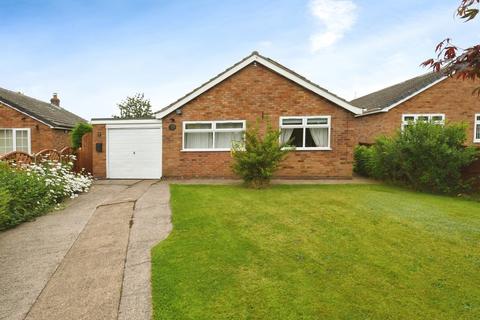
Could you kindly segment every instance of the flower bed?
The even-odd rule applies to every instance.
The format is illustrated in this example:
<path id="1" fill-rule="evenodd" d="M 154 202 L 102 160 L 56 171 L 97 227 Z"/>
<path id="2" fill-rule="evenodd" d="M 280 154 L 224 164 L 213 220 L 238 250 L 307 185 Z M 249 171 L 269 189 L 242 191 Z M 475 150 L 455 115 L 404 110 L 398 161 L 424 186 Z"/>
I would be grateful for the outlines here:
<path id="1" fill-rule="evenodd" d="M 46 213 L 53 208 L 57 206 L 66 198 L 75 198 L 80 193 L 88 191 L 92 183 L 93 179 L 90 174 L 72 172 L 73 162 L 62 162 L 44 159 L 38 162 L 40 163 L 15 166 L 4 162 L 0 162 L 0 230 L 12 227 Z"/>

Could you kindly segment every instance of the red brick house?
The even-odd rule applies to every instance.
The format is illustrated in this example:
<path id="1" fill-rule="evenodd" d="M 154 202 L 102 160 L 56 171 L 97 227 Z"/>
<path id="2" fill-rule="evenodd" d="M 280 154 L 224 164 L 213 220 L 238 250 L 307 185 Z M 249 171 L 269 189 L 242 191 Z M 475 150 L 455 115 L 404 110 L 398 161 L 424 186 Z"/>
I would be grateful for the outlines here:
<path id="1" fill-rule="evenodd" d="M 295 141 L 296 150 L 288 155 L 278 172 L 278 177 L 293 178 L 352 178 L 353 149 L 357 142 L 355 130 L 355 116 L 362 114 L 362 110 L 274 61 L 255 52 L 170 105 L 157 112 L 154 119 L 136 120 L 92 119 L 94 146 L 93 172 L 96 177 L 119 178 L 228 178 L 232 177 L 230 148 L 233 141 L 242 139 L 244 130 L 258 119 L 268 118 L 272 125 L 282 131 L 282 139 Z"/>
<path id="2" fill-rule="evenodd" d="M 0 155 L 13 151 L 21 151 L 29 153 L 35 153 L 43 149 L 60 149 L 70 145 L 69 133 L 76 123 L 86 121 L 82 118 L 60 107 L 60 101 L 55 93 L 50 104 L 27 96 L 23 94 L 0 88 Z"/>
<path id="3" fill-rule="evenodd" d="M 364 113 L 357 117 L 358 134 L 359 142 L 368 144 L 373 143 L 376 137 L 380 135 L 390 135 L 412 121 L 432 121 L 440 123 L 451 122 L 463 122 L 467 124 L 467 139 L 469 145 L 480 146 L 480 98 L 472 93 L 474 89 L 480 85 L 478 82 L 460 80 L 444 76 L 437 73 L 430 73 L 408 80 L 351 101 L 351 104 L 364 109 Z"/>

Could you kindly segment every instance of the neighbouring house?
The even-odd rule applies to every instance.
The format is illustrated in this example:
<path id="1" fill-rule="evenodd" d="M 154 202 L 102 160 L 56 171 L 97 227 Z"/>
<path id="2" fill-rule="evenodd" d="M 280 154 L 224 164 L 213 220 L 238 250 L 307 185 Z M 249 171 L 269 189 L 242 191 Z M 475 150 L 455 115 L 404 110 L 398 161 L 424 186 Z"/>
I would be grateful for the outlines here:
<path id="1" fill-rule="evenodd" d="M 431 121 L 441 124 L 448 122 L 464 122 L 467 126 L 468 145 L 480 146 L 480 98 L 472 92 L 480 83 L 466 80 L 465 81 L 450 77 L 446 77 L 439 73 L 429 73 L 408 80 L 369 94 L 351 101 L 351 104 L 364 109 L 363 115 L 357 117 L 358 135 L 359 142 L 365 144 L 372 144 L 377 136 L 384 135 L 390 135 L 412 122 L 419 121 Z"/>
<path id="2" fill-rule="evenodd" d="M 0 88 L 0 155 L 13 151 L 22 151 L 28 153 L 35 153 L 45 149 L 60 149 L 70 145 L 69 133 L 76 123 L 81 122 L 85 122 L 85 120 L 61 107 L 59 98 L 55 93 L 49 103 L 32 98 L 20 93 Z"/>
<path id="3" fill-rule="evenodd" d="M 362 109 L 335 95 L 276 62 L 254 52 L 247 57 L 155 114 L 155 119 L 137 120 L 93 119 L 93 174 L 98 177 L 115 178 L 232 178 L 230 147 L 233 141 L 242 139 L 244 130 L 258 120 L 269 119 L 272 125 L 282 131 L 282 140 L 292 140 L 296 146 L 296 150 L 290 153 L 279 169 L 277 176 L 288 178 L 352 178 L 353 149 L 357 142 L 355 128 L 356 116 L 362 115 Z"/>

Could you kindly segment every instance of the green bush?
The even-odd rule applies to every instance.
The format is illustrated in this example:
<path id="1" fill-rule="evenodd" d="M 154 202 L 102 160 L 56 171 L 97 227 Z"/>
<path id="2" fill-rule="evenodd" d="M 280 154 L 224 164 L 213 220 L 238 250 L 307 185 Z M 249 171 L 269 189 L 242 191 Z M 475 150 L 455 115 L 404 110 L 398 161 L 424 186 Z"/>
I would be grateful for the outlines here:
<path id="1" fill-rule="evenodd" d="M 90 124 L 83 122 L 78 122 L 72 130 L 70 136 L 71 136 L 71 140 L 72 148 L 76 149 L 82 146 L 81 145 L 83 135 L 87 133 L 92 131 L 92 127 Z"/>
<path id="2" fill-rule="evenodd" d="M 262 136 L 259 131 L 259 124 L 257 121 L 256 125 L 249 126 L 245 134 L 245 140 L 241 143 L 237 143 L 232 146 L 232 154 L 233 160 L 232 168 L 234 172 L 242 178 L 248 187 L 257 188 L 263 188 L 269 185 L 270 180 L 281 162 L 292 148 L 284 148 L 288 145 L 280 143 L 280 131 L 272 128 L 268 121 L 265 126 L 267 128 Z"/>
<path id="3" fill-rule="evenodd" d="M 43 177 L 35 173 L 24 170 L 16 169 L 10 167 L 4 163 L 0 163 L 0 230 L 15 226 L 24 221 L 27 221 L 46 212 L 54 206 L 55 200 L 48 188 Z"/>
<path id="4" fill-rule="evenodd" d="M 354 167 L 354 172 L 355 172 L 360 175 L 365 176 L 369 176 L 368 162 L 370 158 L 370 154 L 372 149 L 370 147 L 362 145 L 360 145 L 355 148 L 354 153 L 354 160 L 355 158 Z"/>
<path id="5" fill-rule="evenodd" d="M 9 204 L 12 199 L 10 194 L 6 188 L 2 187 L 0 187 L 0 229 L 4 229 L 1 227 L 4 226 L 8 225 L 10 218 Z"/>
<path id="6" fill-rule="evenodd" d="M 79 193 L 88 191 L 92 181 L 92 176 L 79 173 L 71 172 L 71 164 L 48 160 L 42 160 L 39 163 L 12 167 L 4 162 L 0 162 L 0 230 L 12 227 L 46 213 L 59 203 L 68 197 L 75 198 Z"/>
<path id="7" fill-rule="evenodd" d="M 398 132 L 392 137 L 381 137 L 377 139 L 372 147 L 358 147 L 355 151 L 355 169 L 358 173 L 378 179 L 411 186 L 415 189 L 425 191 L 450 194 L 467 191 L 471 188 L 471 181 L 464 180 L 462 176 L 462 169 L 474 161 L 478 153 L 474 147 L 465 147 L 466 137 L 466 126 L 462 124 L 449 124 L 442 126 L 431 123 L 420 123 L 408 125 L 403 132 Z"/>

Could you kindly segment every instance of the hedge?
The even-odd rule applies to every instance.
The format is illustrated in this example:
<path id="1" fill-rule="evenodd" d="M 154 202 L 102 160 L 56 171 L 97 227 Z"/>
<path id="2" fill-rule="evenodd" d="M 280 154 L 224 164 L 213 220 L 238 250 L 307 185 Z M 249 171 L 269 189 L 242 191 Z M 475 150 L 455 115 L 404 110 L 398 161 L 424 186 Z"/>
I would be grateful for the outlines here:
<path id="1" fill-rule="evenodd" d="M 370 147 L 358 146 L 354 153 L 355 161 L 354 170 L 359 174 L 390 182 L 409 186 L 417 190 L 449 194 L 470 191 L 472 186 L 472 181 L 464 179 L 462 175 L 462 169 L 472 163 L 478 156 L 477 148 L 465 146 L 467 137 L 465 124 L 453 124 L 439 125 L 432 123 L 419 122 L 419 123 L 407 125 L 404 131 L 400 131 L 392 136 L 384 136 L 377 138 L 374 145 Z"/>

